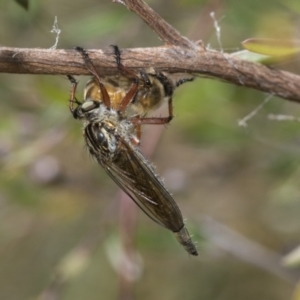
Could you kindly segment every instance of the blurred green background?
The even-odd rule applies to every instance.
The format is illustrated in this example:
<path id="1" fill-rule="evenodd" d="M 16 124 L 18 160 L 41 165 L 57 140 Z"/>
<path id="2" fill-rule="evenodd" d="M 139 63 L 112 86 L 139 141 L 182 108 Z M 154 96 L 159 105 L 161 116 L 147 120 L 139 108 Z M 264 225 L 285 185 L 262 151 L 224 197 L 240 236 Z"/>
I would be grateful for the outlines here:
<path id="1" fill-rule="evenodd" d="M 299 189 L 300 167 L 300 144 L 299 123 L 274 121 L 268 118 L 268 114 L 300 115 L 299 105 L 274 97 L 248 122 L 246 127 L 238 126 L 238 122 L 255 109 L 267 98 L 266 94 L 216 81 L 200 78 L 179 88 L 174 99 L 175 118 L 165 130 L 152 160 L 187 220 L 187 225 L 198 245 L 200 257 L 189 257 L 169 232 L 155 224 L 133 206 L 123 203 L 120 210 L 118 187 L 89 156 L 84 146 L 80 122 L 74 120 L 68 109 L 70 85 L 64 76 L 47 76 L 0 74 L 0 270 L 0 299 L 12 300 L 27 299 L 122 299 L 127 288 L 129 294 L 133 291 L 136 299 L 193 300 L 271 299 L 276 300 L 291 299 L 300 273 L 298 268 L 289 269 L 282 266 L 280 258 L 296 247 L 300 241 L 300 193 Z M 120 48 L 160 46 L 162 41 L 139 18 L 124 7 L 104 0 L 31 0 L 29 12 L 21 8 L 15 1 L 9 0 L 0 2 L 0 46 L 27 48 L 50 48 L 55 42 L 55 34 L 50 32 L 56 15 L 61 31 L 58 48 L 71 48 L 78 45 L 87 48 L 104 48 L 116 43 Z M 202 39 L 212 49 L 220 49 L 210 12 L 214 11 L 220 26 L 222 47 L 226 53 L 241 50 L 240 42 L 251 37 L 286 39 L 300 39 L 300 0 L 268 1 L 246 0 L 211 0 L 153 0 L 146 2 L 184 35 L 194 40 Z M 119 228 L 126 215 L 132 224 L 138 258 L 122 278 L 118 262 L 121 257 L 119 242 L 126 234 L 126 229 Z M 299 73 L 299 59 L 293 59 L 276 67 Z M 143 145 L 153 140 L 156 128 L 144 128 Z M 81 77 L 78 91 L 81 92 L 88 77 Z"/>

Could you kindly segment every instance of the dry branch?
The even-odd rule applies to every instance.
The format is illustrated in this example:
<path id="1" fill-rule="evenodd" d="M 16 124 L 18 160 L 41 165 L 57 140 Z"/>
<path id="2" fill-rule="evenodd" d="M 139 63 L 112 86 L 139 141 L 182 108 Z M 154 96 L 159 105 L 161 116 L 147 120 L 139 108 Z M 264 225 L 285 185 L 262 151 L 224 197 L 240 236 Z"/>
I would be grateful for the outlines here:
<path id="1" fill-rule="evenodd" d="M 114 2 L 121 3 L 141 17 L 159 36 L 166 45 L 162 47 L 126 49 L 122 49 L 122 57 L 124 65 L 136 71 L 149 67 L 153 67 L 159 71 L 165 71 L 171 73 L 187 73 L 197 76 L 216 78 L 230 83 L 255 89 L 296 102 L 300 102 L 300 76 L 268 67 L 255 63 L 241 60 L 220 52 L 205 49 L 201 43 L 195 43 L 180 35 L 180 33 L 164 20 L 146 4 L 140 0 L 111 0 Z M 5 73 L 67 75 L 89 75 L 80 55 L 74 50 L 28 49 L 0 47 L 0 72 Z M 117 70 L 112 49 L 89 50 L 90 56 L 100 73 L 104 75 L 117 74 Z"/>
<path id="2" fill-rule="evenodd" d="M 278 96 L 296 102 L 300 102 L 300 76 L 287 72 L 271 68 L 263 65 L 234 58 L 229 55 L 215 51 L 198 48 L 198 51 L 191 50 L 184 47 L 169 46 L 169 47 L 144 48 L 126 49 L 122 49 L 122 57 L 124 65 L 136 71 L 149 67 L 153 67 L 159 71 L 166 71 L 172 73 L 189 73 L 197 76 L 201 76 L 217 78 L 234 84 L 252 88 Z M 0 47 L 0 72 L 26 74 L 50 74 L 55 75 L 59 74 L 88 75 L 89 73 L 84 64 L 80 55 L 74 50 L 27 49 Z M 89 50 L 90 56 L 100 73 L 105 75 L 118 73 L 112 48 L 108 48 L 103 50 Z"/>
<path id="3" fill-rule="evenodd" d="M 196 45 L 191 41 L 185 37 L 181 36 L 181 35 L 176 29 L 166 22 L 163 18 L 150 8 L 147 4 L 140 0 L 122 0 L 121 2 L 116 0 L 111 1 L 119 3 L 126 5 L 125 6 L 129 9 L 142 18 L 149 27 L 152 28 L 166 45 L 171 45 L 180 47 L 184 47 L 196 50 Z"/>

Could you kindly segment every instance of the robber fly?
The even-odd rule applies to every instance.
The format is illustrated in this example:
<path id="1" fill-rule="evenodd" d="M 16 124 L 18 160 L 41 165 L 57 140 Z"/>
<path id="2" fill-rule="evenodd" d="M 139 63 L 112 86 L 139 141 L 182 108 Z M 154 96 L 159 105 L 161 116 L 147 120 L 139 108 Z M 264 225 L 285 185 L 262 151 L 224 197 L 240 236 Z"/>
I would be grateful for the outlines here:
<path id="1" fill-rule="evenodd" d="M 198 255 L 196 247 L 192 241 L 187 229 L 184 224 L 180 209 L 154 170 L 150 163 L 146 160 L 137 147 L 139 140 L 138 134 L 142 124 L 166 124 L 171 118 L 143 118 L 135 107 L 143 106 L 141 102 L 143 93 L 140 78 L 151 89 L 152 80 L 152 75 L 146 75 L 136 76 L 132 71 L 127 69 L 121 64 L 119 48 L 114 46 L 118 68 L 122 74 L 132 78 L 132 82 L 125 91 L 116 83 L 109 82 L 114 88 L 110 88 L 107 81 L 101 79 L 87 53 L 80 47 L 75 48 L 82 56 L 88 70 L 94 75 L 94 79 L 86 85 L 84 102 L 80 103 L 75 97 L 77 82 L 72 76 L 68 76 L 72 84 L 72 89 L 69 104 L 70 111 L 75 119 L 82 120 L 84 125 L 83 132 L 87 147 L 90 153 L 106 171 L 121 189 L 154 221 L 172 231 L 181 245 L 192 255 Z M 120 96 L 113 93 L 119 91 Z"/>

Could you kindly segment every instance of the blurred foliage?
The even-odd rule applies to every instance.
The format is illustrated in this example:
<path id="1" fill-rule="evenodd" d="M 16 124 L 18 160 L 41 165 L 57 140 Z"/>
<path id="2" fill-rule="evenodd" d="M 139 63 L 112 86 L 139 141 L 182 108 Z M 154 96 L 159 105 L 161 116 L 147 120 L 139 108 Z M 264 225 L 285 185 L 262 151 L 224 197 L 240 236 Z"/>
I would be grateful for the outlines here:
<path id="1" fill-rule="evenodd" d="M 267 96 L 259 92 L 209 79 L 198 78 L 192 83 L 187 83 L 178 89 L 174 101 L 175 118 L 167 129 L 153 160 L 158 170 L 181 208 L 200 250 L 200 258 L 190 258 L 173 238 L 171 233 L 156 225 L 140 212 L 136 238 L 137 248 L 143 259 L 143 273 L 136 285 L 136 298 L 151 299 L 263 299 L 284 300 L 292 298 L 294 282 L 262 269 L 259 265 L 252 265 L 221 249 L 211 242 L 209 235 L 204 236 L 198 220 L 203 215 L 211 216 L 261 245 L 278 253 L 285 254 L 299 244 L 300 225 L 299 156 L 299 122 L 281 122 L 268 119 L 269 114 L 299 115 L 300 110 L 297 104 L 273 97 L 243 128 L 237 123 L 262 103 Z M 55 273 L 76 252 L 78 245 L 88 245 L 80 269 L 64 287 L 59 298 L 65 300 L 90 299 L 118 299 L 118 278 L 108 259 L 107 251 L 108 240 L 118 232 L 118 214 L 117 187 L 97 164 L 91 160 L 84 147 L 80 123 L 73 119 L 67 107 L 70 88 L 68 80 L 62 76 L 45 76 L 0 74 L 1 117 L 0 122 L 0 212 L 0 300 L 37 299 L 54 279 Z M 55 42 L 55 35 L 51 31 L 56 15 L 61 31 L 58 48 L 71 48 L 78 45 L 87 48 L 101 48 L 116 44 L 123 48 L 161 45 L 159 38 L 139 18 L 124 7 L 107 1 L 90 0 L 32 1 L 27 12 L 14 1 L 0 1 L 0 38 L 2 46 L 29 48 L 50 48 Z M 251 0 L 240 1 L 148 0 L 149 4 L 162 16 L 183 34 L 194 40 L 203 39 L 211 48 L 220 49 L 209 13 L 214 10 L 221 29 L 222 48 L 228 53 L 241 50 L 241 42 L 248 38 L 299 39 L 300 0 L 271 1 Z M 299 73 L 299 59 L 295 58 L 276 67 Z M 151 139 L 151 129 L 145 128 L 144 139 Z M 82 76 L 78 90 L 82 90 L 87 78 Z M 181 174 L 177 182 L 174 178 L 174 174 Z"/>
<path id="2" fill-rule="evenodd" d="M 17 3 L 26 10 L 28 10 L 29 6 L 29 0 L 15 0 L 16 4 Z"/>

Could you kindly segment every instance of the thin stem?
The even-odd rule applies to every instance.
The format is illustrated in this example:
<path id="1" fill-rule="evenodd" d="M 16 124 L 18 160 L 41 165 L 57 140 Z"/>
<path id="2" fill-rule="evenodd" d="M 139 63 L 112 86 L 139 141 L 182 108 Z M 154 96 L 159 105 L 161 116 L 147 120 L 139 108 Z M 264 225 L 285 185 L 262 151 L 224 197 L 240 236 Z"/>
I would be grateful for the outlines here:
<path id="1" fill-rule="evenodd" d="M 184 37 L 173 27 L 168 23 L 158 14 L 154 11 L 144 2 L 140 0 L 123 0 L 122 2 L 118 1 L 116 2 L 122 4 L 126 6 L 130 10 L 137 14 L 140 17 L 147 23 L 149 27 L 153 29 L 165 44 L 168 45 L 178 46 L 195 50 L 197 46 L 192 42 L 188 39 Z"/>
<path id="2" fill-rule="evenodd" d="M 232 57 L 228 54 L 215 51 L 198 52 L 191 56 L 186 52 L 182 52 L 180 47 L 158 47 L 154 48 L 146 48 L 122 49 L 122 60 L 124 65 L 136 72 L 152 67 L 159 72 L 163 71 L 171 73 L 187 73 L 197 76 L 215 78 L 241 86 L 248 87 L 290 100 L 296 102 L 300 102 L 300 76 L 287 72 L 275 69 L 259 64 Z M 50 74 L 55 75 L 59 74 L 88 75 L 89 73 L 80 55 L 74 50 L 21 49 L 17 48 L 0 47 L 0 72 L 7 73 L 32 74 Z M 116 66 L 114 54 L 112 48 L 108 48 L 103 50 L 88 50 L 89 55 L 99 73 L 105 75 L 117 74 L 119 72 Z"/>

